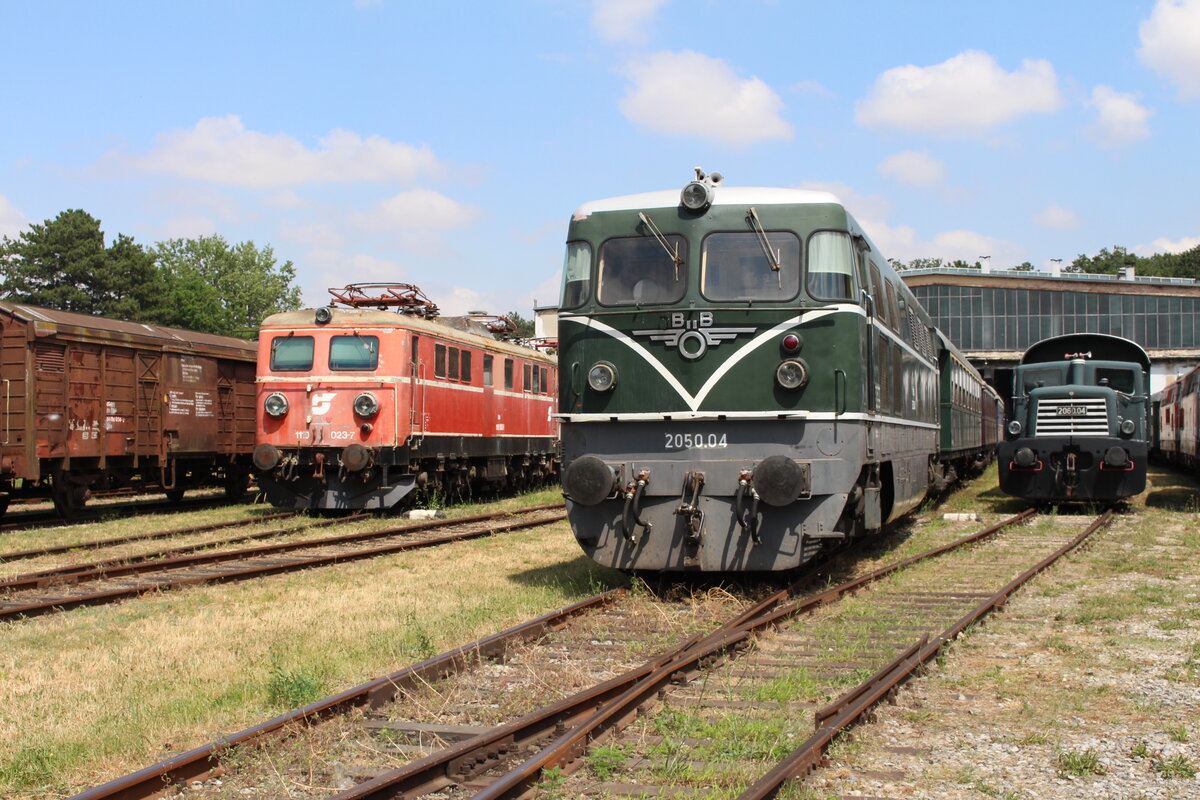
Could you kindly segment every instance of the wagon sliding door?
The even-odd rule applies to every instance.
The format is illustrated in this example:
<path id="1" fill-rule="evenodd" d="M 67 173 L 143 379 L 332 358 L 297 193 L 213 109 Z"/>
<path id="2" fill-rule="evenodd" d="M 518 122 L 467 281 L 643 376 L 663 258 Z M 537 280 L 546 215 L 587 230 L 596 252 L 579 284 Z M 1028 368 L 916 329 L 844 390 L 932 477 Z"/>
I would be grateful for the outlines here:
<path id="1" fill-rule="evenodd" d="M 136 396 L 136 422 L 134 447 L 135 463 L 144 458 L 150 458 L 152 463 L 160 463 L 167 453 L 162 434 L 162 408 L 164 401 L 161 389 L 161 367 L 162 357 L 160 353 L 148 351 L 138 351 L 135 358 L 135 374 L 137 379 Z"/>

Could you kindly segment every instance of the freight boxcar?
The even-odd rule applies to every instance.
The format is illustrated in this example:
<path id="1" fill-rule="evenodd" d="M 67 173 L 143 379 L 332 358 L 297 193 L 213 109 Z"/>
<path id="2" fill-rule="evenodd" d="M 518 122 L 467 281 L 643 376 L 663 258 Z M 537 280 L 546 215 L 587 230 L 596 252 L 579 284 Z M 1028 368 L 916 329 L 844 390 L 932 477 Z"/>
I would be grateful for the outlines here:
<path id="1" fill-rule="evenodd" d="M 233 497 L 245 489 L 254 442 L 255 345 L 238 339 L 0 301 L 0 388 L 3 420 L 0 437 L 0 508 L 6 508 L 11 493 L 50 495 L 61 515 L 70 516 L 85 502 L 92 488 L 117 488 L 138 480 L 179 499 L 187 489 L 219 481 Z"/>

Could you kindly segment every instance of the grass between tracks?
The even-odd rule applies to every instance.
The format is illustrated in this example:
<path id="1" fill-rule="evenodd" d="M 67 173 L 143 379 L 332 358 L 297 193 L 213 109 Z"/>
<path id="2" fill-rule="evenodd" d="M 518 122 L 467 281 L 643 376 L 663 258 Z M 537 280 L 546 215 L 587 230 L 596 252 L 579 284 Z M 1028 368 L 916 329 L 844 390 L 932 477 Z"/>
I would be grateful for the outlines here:
<path id="1" fill-rule="evenodd" d="M 582 557 L 565 521 L 551 526 L 414 552 L 246 582 L 168 592 L 118 604 L 0 625 L 0 797 L 53 797 L 68 795 L 264 720 L 272 716 L 616 584 L 622 577 Z M 501 502 L 453 509 L 453 517 L 558 500 L 557 492 L 547 491 Z M 94 530 L 87 539 L 118 534 Z"/>

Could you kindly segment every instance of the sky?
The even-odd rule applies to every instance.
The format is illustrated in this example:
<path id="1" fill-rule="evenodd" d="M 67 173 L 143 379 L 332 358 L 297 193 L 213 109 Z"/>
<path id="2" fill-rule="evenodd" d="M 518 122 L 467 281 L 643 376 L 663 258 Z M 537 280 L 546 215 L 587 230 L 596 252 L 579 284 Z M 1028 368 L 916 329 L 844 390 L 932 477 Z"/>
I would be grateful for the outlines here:
<path id="1" fill-rule="evenodd" d="M 109 240 L 123 233 L 148 246 L 160 240 L 215 234 L 272 248 L 279 261 L 293 261 L 306 305 L 325 304 L 328 289 L 359 281 L 418 284 L 446 313 L 530 311 L 556 302 L 567 224 L 574 209 L 588 200 L 684 186 L 697 166 L 722 173 L 728 185 L 818 188 L 835 192 L 888 258 L 981 259 L 995 269 L 1031 262 L 1040 270 L 1119 245 L 1142 255 L 1200 246 L 1200 0 L 887 2 L 775 0 L 257 0 L 87 1 L 0 0 L 0 94 L 5 112 L 0 132 L 0 235 L 12 235 L 76 207 L 99 219 Z"/>

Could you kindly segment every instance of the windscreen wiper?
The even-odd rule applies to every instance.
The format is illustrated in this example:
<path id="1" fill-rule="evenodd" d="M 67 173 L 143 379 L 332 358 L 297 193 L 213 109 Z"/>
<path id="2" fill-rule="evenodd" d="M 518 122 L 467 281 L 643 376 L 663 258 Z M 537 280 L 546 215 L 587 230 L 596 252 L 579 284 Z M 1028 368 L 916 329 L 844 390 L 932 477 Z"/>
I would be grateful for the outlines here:
<path id="1" fill-rule="evenodd" d="M 781 249 L 778 251 L 772 251 L 766 232 L 762 225 L 755 208 L 751 206 L 747 213 L 747 220 L 753 230 L 766 257 L 769 265 L 772 270 L 776 272 L 780 271 L 781 267 Z"/>
<path id="2" fill-rule="evenodd" d="M 673 249 L 665 236 L 649 216 L 644 212 L 639 212 L 639 218 L 671 258 L 674 264 L 675 270 L 675 280 L 679 281 L 679 268 L 683 263 L 683 259 L 679 252 L 678 242 Z"/>

